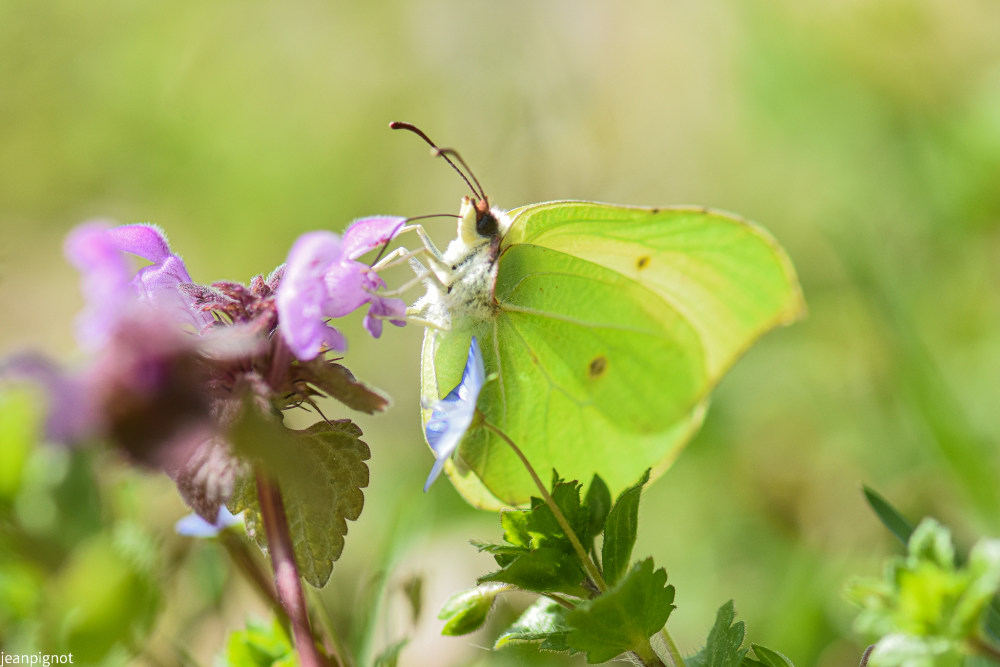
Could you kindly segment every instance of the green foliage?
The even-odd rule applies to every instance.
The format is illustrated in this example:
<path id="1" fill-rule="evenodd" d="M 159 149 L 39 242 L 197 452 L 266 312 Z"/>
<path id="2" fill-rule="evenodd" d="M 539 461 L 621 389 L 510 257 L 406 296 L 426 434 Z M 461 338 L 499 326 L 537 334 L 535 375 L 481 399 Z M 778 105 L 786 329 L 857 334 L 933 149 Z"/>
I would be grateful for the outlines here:
<path id="1" fill-rule="evenodd" d="M 628 568 L 638 529 L 638 506 L 643 486 L 649 481 L 649 470 L 647 470 L 635 485 L 628 488 L 619 496 L 607 517 L 602 548 L 602 560 L 605 580 L 610 585 L 615 585 Z"/>
<path id="2" fill-rule="evenodd" d="M 566 621 L 567 608 L 548 598 L 540 598 L 523 612 L 516 622 L 507 628 L 496 640 L 493 648 L 498 648 L 514 642 L 532 642 L 541 641 L 540 648 L 544 650 L 573 652 L 566 640 L 570 629 Z"/>
<path id="3" fill-rule="evenodd" d="M 268 625 L 254 620 L 248 620 L 246 629 L 234 631 L 229 635 L 224 653 L 216 661 L 219 666 L 234 667 L 294 667 L 299 664 L 291 641 L 281 626 L 276 620 Z"/>
<path id="4" fill-rule="evenodd" d="M 159 549 L 137 525 L 121 524 L 111 533 L 102 533 L 79 545 L 55 577 L 47 583 L 50 604 L 44 611 L 55 650 L 74 653 L 84 663 L 98 662 L 117 646 L 140 646 L 150 629 L 159 607 L 160 595 L 158 583 L 153 576 Z"/>
<path id="5" fill-rule="evenodd" d="M 741 648 L 745 633 L 745 625 L 742 621 L 735 622 L 735 610 L 732 599 L 718 609 L 715 622 L 710 632 L 704 648 L 698 653 L 684 660 L 687 667 L 740 667 L 748 649 Z"/>
<path id="6" fill-rule="evenodd" d="M 633 566 L 623 580 L 600 596 L 581 602 L 565 617 L 570 629 L 567 639 L 569 646 L 578 651 L 586 652 L 588 662 L 595 663 L 608 661 L 618 655 L 629 651 L 644 652 L 649 645 L 649 638 L 663 627 L 673 609 L 674 587 L 666 584 L 667 574 L 663 568 L 654 570 L 652 559 L 646 559 Z"/>
<path id="7" fill-rule="evenodd" d="M 498 595 L 510 587 L 500 583 L 485 583 L 474 588 L 454 594 L 444 605 L 439 613 L 438 618 L 447 621 L 441 633 L 447 635 L 461 635 L 470 633 L 481 627 L 486 620 Z"/>
<path id="8" fill-rule="evenodd" d="M 35 405 L 28 393 L 0 392 L 0 443 L 4 443 L 0 447 L 0 505 L 12 502 L 21 486 L 23 473 L 36 436 L 34 415 Z"/>
<path id="9" fill-rule="evenodd" d="M 882 579 L 860 579 L 852 583 L 847 590 L 848 597 L 862 608 L 854 624 L 858 631 L 878 640 L 869 662 L 873 665 L 960 665 L 968 654 L 984 650 L 981 622 L 1000 586 L 1000 540 L 982 540 L 974 546 L 966 563 L 958 566 L 950 532 L 935 520 L 927 518 L 919 524 L 909 539 L 907 555 L 890 559 Z"/>
<path id="10" fill-rule="evenodd" d="M 863 486 L 863 492 L 866 500 L 881 522 L 904 546 L 908 543 L 914 529 L 910 522 L 882 496 L 867 486 Z"/>
<path id="11" fill-rule="evenodd" d="M 347 530 L 346 520 L 357 520 L 365 501 L 361 490 L 368 485 L 369 470 L 365 462 L 370 456 L 370 449 L 360 438 L 362 430 L 348 420 L 319 422 L 302 431 L 291 430 L 248 411 L 249 413 L 233 431 L 232 439 L 236 449 L 252 461 L 259 461 L 276 480 L 281 490 L 298 567 L 303 578 L 316 588 L 324 586 L 332 571 L 333 564 L 341 555 Z M 250 509 L 245 515 L 247 530 L 262 548 L 266 547 L 266 538 L 257 501 L 255 480 L 250 476 L 238 481 L 228 505 L 235 514 Z"/>
<path id="12" fill-rule="evenodd" d="M 745 636 L 745 624 L 741 621 L 735 623 L 735 613 L 734 602 L 730 600 L 718 609 L 715 621 L 703 649 L 696 654 L 685 659 L 685 666 L 693 667 L 794 667 L 792 662 L 785 656 L 768 648 L 755 644 L 745 648 L 743 644 Z"/>
<path id="13" fill-rule="evenodd" d="M 518 589 L 544 594 L 495 640 L 494 648 L 535 642 L 540 650 L 584 654 L 588 663 L 606 662 L 626 653 L 644 665 L 662 664 L 650 639 L 662 630 L 668 652 L 679 658 L 664 627 L 674 608 L 675 591 L 664 568 L 656 569 L 651 557 L 628 565 L 637 534 L 639 501 L 649 472 L 620 494 L 612 507 L 606 484 L 596 474 L 582 503 L 580 483 L 563 481 L 554 473 L 550 497 L 583 546 L 589 560 L 596 557 L 593 540 L 603 533 L 602 560 L 589 567 L 569 540 L 550 506 L 534 497 L 528 510 L 504 510 L 500 516 L 504 543 L 477 543 L 478 549 L 492 554 L 502 569 L 480 578 L 481 586 L 455 595 L 447 602 L 439 617 L 447 621 L 442 634 L 463 634 L 481 628 L 499 592 Z M 792 663 L 779 653 L 760 646 L 743 647 L 744 623 L 734 623 L 735 613 L 731 601 L 721 608 L 704 649 L 686 662 L 697 667 L 791 667 Z M 604 571 L 599 582 L 591 578 L 592 566 Z"/>

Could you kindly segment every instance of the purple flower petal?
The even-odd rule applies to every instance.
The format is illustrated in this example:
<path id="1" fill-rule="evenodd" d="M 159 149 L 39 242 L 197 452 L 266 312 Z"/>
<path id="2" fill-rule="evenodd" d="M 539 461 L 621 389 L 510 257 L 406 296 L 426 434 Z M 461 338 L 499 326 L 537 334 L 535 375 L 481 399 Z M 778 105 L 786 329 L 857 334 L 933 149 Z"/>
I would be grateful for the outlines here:
<path id="1" fill-rule="evenodd" d="M 216 537 L 223 529 L 243 523 L 242 517 L 233 515 L 223 504 L 219 509 L 218 517 L 214 523 L 207 521 L 195 512 L 182 518 L 175 523 L 175 532 L 181 535 L 190 537 L 207 538 Z"/>
<path id="2" fill-rule="evenodd" d="M 126 261 L 108 235 L 109 226 L 105 223 L 96 221 L 79 225 L 71 231 L 65 242 L 64 249 L 66 257 L 81 272 L 81 288 L 85 298 L 85 306 L 77 320 L 77 337 L 84 346 L 92 349 L 101 345 L 108 337 L 122 313 L 136 299 L 130 284 L 130 270 Z"/>
<path id="3" fill-rule="evenodd" d="M 298 239 L 291 249 L 276 297 L 276 303 L 282 335 L 292 352 L 303 361 L 317 357 L 324 343 L 334 349 L 345 349 L 345 341 L 340 333 L 325 323 L 328 296 L 325 274 L 342 257 L 342 247 L 339 238 L 331 232 L 319 231 L 305 234 Z"/>
<path id="4" fill-rule="evenodd" d="M 424 486 L 425 493 L 439 475 L 446 461 L 454 454 L 475 416 L 477 399 L 485 381 L 484 361 L 476 337 L 472 336 L 467 362 L 461 381 L 447 396 L 436 403 L 432 409 L 432 414 L 425 427 L 425 433 L 427 441 L 434 453 L 436 460 Z"/>
<path id="5" fill-rule="evenodd" d="M 353 260 L 378 247 L 387 244 L 406 223 L 406 218 L 395 216 L 374 216 L 360 219 L 352 223 L 344 233 L 343 244 L 344 256 L 348 259 Z"/>
<path id="6" fill-rule="evenodd" d="M 47 358 L 35 355 L 26 354 L 9 358 L 0 363 L 0 377 L 20 378 L 40 384 L 47 396 L 48 405 L 45 427 L 46 438 L 50 441 L 62 444 L 70 444 L 94 437 L 102 428 L 100 413 L 95 402 L 97 396 L 85 378 L 68 374 Z"/>
<path id="7" fill-rule="evenodd" d="M 131 224 L 114 227 L 107 232 L 110 241 L 119 251 L 137 255 L 154 263 L 159 264 L 174 256 L 171 250 L 164 231 L 158 225 L 144 224 Z M 192 282 L 185 269 L 183 282 Z"/>
<path id="8" fill-rule="evenodd" d="M 382 319 L 388 319 L 396 326 L 405 326 L 405 319 L 406 303 L 400 299 L 380 297 L 376 295 L 371 295 L 371 306 L 364 320 L 363 324 L 367 331 L 375 338 L 379 338 L 382 331 Z"/>

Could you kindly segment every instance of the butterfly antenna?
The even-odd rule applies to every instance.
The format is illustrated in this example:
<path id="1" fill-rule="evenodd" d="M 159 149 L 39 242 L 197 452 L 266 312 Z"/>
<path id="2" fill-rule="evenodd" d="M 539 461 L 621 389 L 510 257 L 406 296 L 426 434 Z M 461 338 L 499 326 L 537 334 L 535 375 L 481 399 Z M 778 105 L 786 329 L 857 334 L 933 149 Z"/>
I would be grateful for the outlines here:
<path id="1" fill-rule="evenodd" d="M 442 149 L 438 146 L 421 130 L 413 124 L 398 121 L 394 121 L 389 124 L 390 129 L 402 129 L 410 131 L 424 140 L 433 150 L 435 156 L 443 157 L 448 164 L 457 172 L 473 193 L 477 199 L 486 201 L 487 197 L 478 181 L 465 162 L 454 149 Z M 455 157 L 468 173 L 468 177 L 452 160 L 450 156 Z"/>
<path id="2" fill-rule="evenodd" d="M 454 157 L 462 166 L 475 185 L 474 193 L 478 188 L 477 197 L 488 203 L 488 198 L 480 183 L 471 169 L 461 156 L 455 149 L 449 148 L 443 149 L 437 149 L 436 154 L 447 159 L 447 155 Z"/>

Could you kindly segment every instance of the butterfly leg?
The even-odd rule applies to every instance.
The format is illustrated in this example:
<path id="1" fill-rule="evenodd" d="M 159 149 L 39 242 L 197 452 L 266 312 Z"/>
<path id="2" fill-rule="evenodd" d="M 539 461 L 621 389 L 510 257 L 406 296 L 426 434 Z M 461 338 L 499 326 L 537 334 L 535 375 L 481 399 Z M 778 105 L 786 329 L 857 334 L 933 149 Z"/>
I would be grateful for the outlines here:
<path id="1" fill-rule="evenodd" d="M 416 233 L 421 242 L 423 247 L 414 252 L 404 247 L 398 248 L 387 255 L 372 267 L 377 271 L 393 266 L 404 260 L 417 255 L 427 255 L 444 264 L 443 255 L 420 224 L 404 226 L 396 235 L 396 239 L 404 233 L 412 231 Z"/>

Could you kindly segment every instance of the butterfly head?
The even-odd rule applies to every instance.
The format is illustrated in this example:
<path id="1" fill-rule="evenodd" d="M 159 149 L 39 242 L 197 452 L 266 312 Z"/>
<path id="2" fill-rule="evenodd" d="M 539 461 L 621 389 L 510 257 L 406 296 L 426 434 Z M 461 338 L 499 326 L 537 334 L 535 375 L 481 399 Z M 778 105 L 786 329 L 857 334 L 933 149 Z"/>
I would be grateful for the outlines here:
<path id="1" fill-rule="evenodd" d="M 506 215 L 498 210 L 491 209 L 486 199 L 475 199 L 465 196 L 462 201 L 458 226 L 458 236 L 467 247 L 474 247 L 483 243 L 498 241 L 505 230 Z"/>

